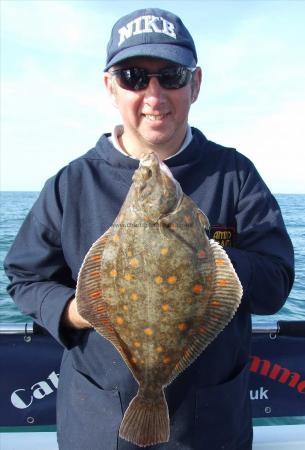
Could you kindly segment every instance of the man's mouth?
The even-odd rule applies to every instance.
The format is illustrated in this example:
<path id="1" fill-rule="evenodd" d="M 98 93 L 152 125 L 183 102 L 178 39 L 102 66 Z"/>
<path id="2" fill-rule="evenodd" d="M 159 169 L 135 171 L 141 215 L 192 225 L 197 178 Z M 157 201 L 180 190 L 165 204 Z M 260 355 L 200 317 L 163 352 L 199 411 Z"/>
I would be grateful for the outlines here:
<path id="1" fill-rule="evenodd" d="M 164 119 L 169 113 L 165 113 L 167 114 L 143 114 L 145 118 L 151 121 L 159 121 Z"/>

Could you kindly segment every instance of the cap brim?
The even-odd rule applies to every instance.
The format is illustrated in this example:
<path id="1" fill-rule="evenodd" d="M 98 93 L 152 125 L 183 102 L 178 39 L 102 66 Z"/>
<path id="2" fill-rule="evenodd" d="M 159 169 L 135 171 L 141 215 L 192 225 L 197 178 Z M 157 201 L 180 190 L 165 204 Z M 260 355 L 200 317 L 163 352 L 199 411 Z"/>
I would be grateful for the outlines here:
<path id="1" fill-rule="evenodd" d="M 127 59 L 138 57 L 156 58 L 170 61 L 174 63 L 193 68 L 196 67 L 196 61 L 193 54 L 191 50 L 185 47 L 180 46 L 172 44 L 142 44 L 122 50 L 109 61 L 105 67 L 104 72 L 114 65 Z"/>

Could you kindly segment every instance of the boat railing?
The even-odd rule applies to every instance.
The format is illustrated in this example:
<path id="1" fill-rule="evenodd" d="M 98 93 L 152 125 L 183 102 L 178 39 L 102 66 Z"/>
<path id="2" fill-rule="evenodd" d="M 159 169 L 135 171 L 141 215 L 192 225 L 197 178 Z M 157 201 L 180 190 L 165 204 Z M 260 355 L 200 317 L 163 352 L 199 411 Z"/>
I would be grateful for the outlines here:
<path id="1" fill-rule="evenodd" d="M 268 322 L 261 324 L 252 324 L 252 333 L 255 334 L 286 335 L 287 336 L 305 336 L 305 321 L 292 321 L 280 320 L 276 322 Z M 13 334 L 36 335 L 43 335 L 48 333 L 44 328 L 34 322 L 21 322 L 19 323 L 0 323 L 0 334 Z"/>

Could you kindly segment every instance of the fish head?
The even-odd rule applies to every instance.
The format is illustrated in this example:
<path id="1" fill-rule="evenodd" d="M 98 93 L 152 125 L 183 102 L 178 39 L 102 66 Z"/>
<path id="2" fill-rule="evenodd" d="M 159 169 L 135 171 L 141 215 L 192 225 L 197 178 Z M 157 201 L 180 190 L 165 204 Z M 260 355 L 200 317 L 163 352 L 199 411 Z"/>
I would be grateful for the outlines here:
<path id="1" fill-rule="evenodd" d="M 181 187 L 168 168 L 159 158 L 154 152 L 150 152 L 141 156 L 139 167 L 135 172 L 133 176 L 134 196 L 134 205 L 139 213 L 144 216 L 155 222 L 164 216 L 174 211 L 182 198 L 183 194 Z"/>

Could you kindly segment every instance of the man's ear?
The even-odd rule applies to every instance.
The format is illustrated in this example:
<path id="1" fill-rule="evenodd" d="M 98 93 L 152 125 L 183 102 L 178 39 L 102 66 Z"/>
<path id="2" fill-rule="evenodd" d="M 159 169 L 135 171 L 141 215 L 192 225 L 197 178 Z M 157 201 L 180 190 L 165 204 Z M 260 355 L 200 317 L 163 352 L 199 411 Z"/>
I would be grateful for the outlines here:
<path id="1" fill-rule="evenodd" d="M 192 103 L 194 103 L 197 99 L 199 94 L 202 81 L 202 69 L 199 67 L 197 67 L 192 79 L 191 85 L 192 91 Z"/>
<path id="2" fill-rule="evenodd" d="M 113 106 L 117 107 L 117 96 L 116 85 L 113 77 L 109 72 L 105 72 L 103 75 L 103 78 L 104 84 L 109 96 L 110 96 Z"/>

